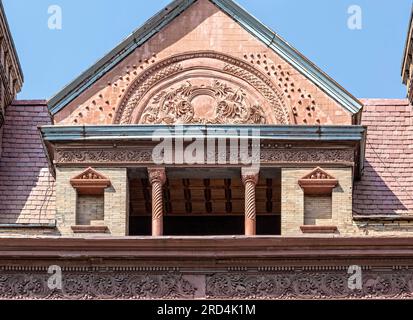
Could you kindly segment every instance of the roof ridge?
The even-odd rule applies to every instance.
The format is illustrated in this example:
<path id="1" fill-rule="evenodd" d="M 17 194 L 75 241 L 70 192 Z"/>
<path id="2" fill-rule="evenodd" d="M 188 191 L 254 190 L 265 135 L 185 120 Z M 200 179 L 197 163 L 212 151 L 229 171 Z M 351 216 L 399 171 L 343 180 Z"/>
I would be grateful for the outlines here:
<path id="1" fill-rule="evenodd" d="M 360 99 L 361 102 L 366 106 L 406 106 L 410 105 L 410 103 L 408 99 L 404 98 L 399 99 L 391 98 L 368 98 L 366 99 Z"/>
<path id="2" fill-rule="evenodd" d="M 24 99 L 20 100 L 14 100 L 11 105 L 14 106 L 47 106 L 47 100 L 41 99 L 32 99 L 34 100 L 28 99 Z"/>

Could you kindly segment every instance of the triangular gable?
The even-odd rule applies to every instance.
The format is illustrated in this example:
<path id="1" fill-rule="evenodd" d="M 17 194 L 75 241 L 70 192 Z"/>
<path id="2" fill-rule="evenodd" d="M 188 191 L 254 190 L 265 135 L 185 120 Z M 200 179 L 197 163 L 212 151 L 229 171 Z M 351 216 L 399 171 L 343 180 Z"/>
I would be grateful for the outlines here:
<path id="1" fill-rule="evenodd" d="M 318 167 L 311 172 L 303 177 L 301 180 L 336 180 L 334 177 L 319 167 Z"/>
<path id="2" fill-rule="evenodd" d="M 106 177 L 95 170 L 93 168 L 89 167 L 84 171 L 71 179 L 72 181 L 75 180 L 105 180 L 109 181 Z"/>
<path id="3" fill-rule="evenodd" d="M 333 189 L 337 186 L 338 180 L 328 173 L 319 167 L 318 167 L 298 181 L 299 184 L 307 195 L 326 195 L 331 194 Z"/>
<path id="4" fill-rule="evenodd" d="M 362 103 L 350 94 L 299 52 L 274 32 L 260 22 L 232 0 L 207 0 L 214 4 L 233 19 L 251 34 L 270 48 L 339 104 L 352 114 L 356 114 L 362 109 Z M 79 96 L 110 71 L 137 48 L 141 46 L 155 35 L 194 3 L 199 0 L 176 0 L 149 20 L 109 53 L 60 92 L 49 100 L 48 104 L 51 114 L 54 115 Z"/>
<path id="5" fill-rule="evenodd" d="M 79 194 L 94 195 L 103 194 L 105 188 L 110 187 L 111 183 L 109 179 L 92 168 L 90 167 L 84 171 L 70 180 L 71 185 L 76 189 Z"/>

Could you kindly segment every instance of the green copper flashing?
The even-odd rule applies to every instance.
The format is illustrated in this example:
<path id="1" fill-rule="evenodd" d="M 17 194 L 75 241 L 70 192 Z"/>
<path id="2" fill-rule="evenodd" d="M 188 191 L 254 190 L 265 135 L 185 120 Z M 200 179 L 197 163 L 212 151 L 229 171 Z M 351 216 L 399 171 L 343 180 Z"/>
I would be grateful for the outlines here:
<path id="1" fill-rule="evenodd" d="M 241 126 L 231 125 L 207 125 L 165 126 L 141 125 L 108 125 L 104 126 L 44 126 L 39 129 L 45 142 L 74 142 L 124 140 L 140 140 L 147 141 L 156 138 L 172 137 L 177 138 L 183 137 L 188 138 L 224 138 L 228 139 L 232 138 L 231 131 L 236 138 L 244 136 L 249 137 L 254 136 L 264 140 L 297 141 L 344 141 L 363 142 L 367 128 L 360 126 L 263 126 L 245 125 Z"/>
<path id="2" fill-rule="evenodd" d="M 300 53 L 283 39 L 263 24 L 232 0 L 209 0 L 240 24 L 244 28 L 254 36 L 272 49 L 328 95 L 352 114 L 357 114 L 362 108 L 362 103 L 343 88 Z M 51 115 L 55 114 L 80 95 L 131 53 L 147 41 L 194 3 L 199 0 L 176 0 L 158 13 L 119 45 L 55 96 L 49 100 L 48 104 Z"/>

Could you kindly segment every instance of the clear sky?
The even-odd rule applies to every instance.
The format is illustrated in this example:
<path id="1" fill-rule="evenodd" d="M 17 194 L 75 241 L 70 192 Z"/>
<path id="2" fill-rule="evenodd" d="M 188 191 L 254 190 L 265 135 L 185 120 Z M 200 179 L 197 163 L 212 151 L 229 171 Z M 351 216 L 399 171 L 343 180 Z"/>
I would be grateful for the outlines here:
<path id="1" fill-rule="evenodd" d="M 240 4 L 265 24 L 270 27 L 300 51 L 351 93 L 360 98 L 404 98 L 406 89 L 401 83 L 401 64 L 412 2 L 411 0 L 237 0 Z M 110 50 L 155 13 L 168 4 L 169 0 L 3 0 L 4 5 L 25 76 L 24 90 L 19 94 L 19 99 L 48 99 L 56 93 Z M 49 15 L 48 10 L 51 5 L 59 5 L 62 10 L 62 30 L 51 30 L 48 26 Z M 357 5 L 361 8 L 362 18 L 361 30 L 351 30 L 348 26 L 348 21 L 351 15 L 347 12 L 351 5 Z"/>

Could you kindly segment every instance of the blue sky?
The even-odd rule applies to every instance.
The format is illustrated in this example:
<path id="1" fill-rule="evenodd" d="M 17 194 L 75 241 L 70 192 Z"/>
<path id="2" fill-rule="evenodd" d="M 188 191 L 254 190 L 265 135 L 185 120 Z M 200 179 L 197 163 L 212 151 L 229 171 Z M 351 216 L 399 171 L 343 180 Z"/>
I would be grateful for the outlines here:
<path id="1" fill-rule="evenodd" d="M 240 4 L 260 20 L 278 33 L 356 97 L 363 98 L 405 98 L 407 89 L 401 84 L 401 63 L 412 2 L 411 0 L 256 0 L 237 0 Z M 95 62 L 154 14 L 168 4 L 171 0 L 34 0 L 3 0 L 4 5 L 23 69 L 25 78 L 24 87 L 18 99 L 47 99 L 51 97 Z M 48 8 L 52 5 L 58 5 L 62 8 L 63 22 L 61 30 L 49 30 L 48 25 Z M 349 15 L 347 11 L 351 5 L 358 5 L 362 10 L 362 30 L 350 30 L 347 25 Z"/>

